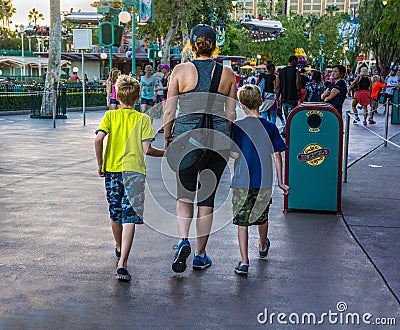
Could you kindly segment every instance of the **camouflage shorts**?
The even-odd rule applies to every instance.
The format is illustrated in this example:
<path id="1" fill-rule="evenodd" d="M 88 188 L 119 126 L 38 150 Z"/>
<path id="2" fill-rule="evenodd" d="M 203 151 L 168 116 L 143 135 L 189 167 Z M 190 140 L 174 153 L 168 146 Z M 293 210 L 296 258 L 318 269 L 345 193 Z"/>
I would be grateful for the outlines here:
<path id="1" fill-rule="evenodd" d="M 233 224 L 241 226 L 262 225 L 268 221 L 268 217 L 269 207 L 272 201 L 271 197 L 272 193 L 272 189 L 264 188 L 257 189 L 255 188 L 233 188 L 232 205 L 233 203 Z"/>
<path id="2" fill-rule="evenodd" d="M 143 224 L 143 220 L 145 179 L 145 175 L 134 172 L 105 172 L 105 184 L 107 196 L 107 200 L 109 204 L 109 211 L 111 220 L 117 224 L 132 223 L 139 224 Z"/>

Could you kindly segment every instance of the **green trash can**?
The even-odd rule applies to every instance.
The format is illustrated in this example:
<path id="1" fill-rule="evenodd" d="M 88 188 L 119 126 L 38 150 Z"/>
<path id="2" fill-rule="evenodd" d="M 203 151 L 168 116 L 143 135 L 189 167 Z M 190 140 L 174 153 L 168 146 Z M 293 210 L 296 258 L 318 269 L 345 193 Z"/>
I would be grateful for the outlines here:
<path id="1" fill-rule="evenodd" d="M 396 89 L 394 92 L 393 98 L 393 102 L 391 118 L 391 123 L 394 124 L 400 124 L 400 115 L 399 96 L 399 90 Z"/>
<path id="2" fill-rule="evenodd" d="M 341 215 L 341 193 L 342 171 L 343 137 L 343 122 L 341 116 L 332 105 L 324 103 L 303 103 L 291 111 L 287 121 L 286 130 L 286 142 L 288 146 L 285 155 L 285 182 L 290 188 L 290 194 L 284 197 L 284 212 L 295 210 L 301 210 L 335 212 Z"/>

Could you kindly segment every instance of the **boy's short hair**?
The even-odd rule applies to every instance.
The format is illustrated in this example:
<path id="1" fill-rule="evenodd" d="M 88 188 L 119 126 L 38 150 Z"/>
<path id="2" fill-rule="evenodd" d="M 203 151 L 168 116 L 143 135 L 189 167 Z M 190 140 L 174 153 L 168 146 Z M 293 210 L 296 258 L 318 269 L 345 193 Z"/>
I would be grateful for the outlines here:
<path id="1" fill-rule="evenodd" d="M 246 107 L 251 110 L 258 109 L 260 105 L 261 96 L 261 92 L 259 87 L 255 85 L 248 84 L 243 86 L 238 90 L 238 99 L 240 103 Z"/>
<path id="2" fill-rule="evenodd" d="M 116 94 L 121 103 L 134 107 L 135 103 L 138 99 L 140 94 L 140 83 L 136 79 L 131 76 L 127 75 L 120 75 L 116 83 Z"/>

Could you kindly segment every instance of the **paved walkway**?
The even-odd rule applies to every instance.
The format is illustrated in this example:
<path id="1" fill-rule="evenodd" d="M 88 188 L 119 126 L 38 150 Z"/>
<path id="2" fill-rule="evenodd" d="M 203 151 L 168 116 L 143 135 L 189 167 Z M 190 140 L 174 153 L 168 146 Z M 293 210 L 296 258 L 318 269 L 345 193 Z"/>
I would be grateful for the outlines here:
<path id="1" fill-rule="evenodd" d="M 247 279 L 239 277 L 232 271 L 239 259 L 235 227 L 230 224 L 229 208 L 224 201 L 229 193 L 229 174 L 224 176 L 218 195 L 215 230 L 210 239 L 208 250 L 214 265 L 202 273 L 189 270 L 179 276 L 171 271 L 172 247 L 176 242 L 175 234 L 174 201 L 168 190 L 172 187 L 169 174 L 163 170 L 160 159 L 148 159 L 148 187 L 145 216 L 149 224 L 138 228 L 129 264 L 133 278 L 129 284 L 118 283 L 113 276 L 116 264 L 104 190 L 103 181 L 97 177 L 93 146 L 94 131 L 104 112 L 87 112 L 87 125 L 83 128 L 81 114 L 70 113 L 67 120 L 59 120 L 54 130 L 49 120 L 34 120 L 25 115 L 0 117 L 0 138 L 2 160 L 0 164 L 0 329 L 117 329 L 192 328 L 211 329 L 232 328 L 311 329 L 306 320 L 312 314 L 305 314 L 305 325 L 295 325 L 297 314 L 302 322 L 303 313 L 314 313 L 322 329 L 366 328 L 377 329 L 377 325 L 349 325 L 344 324 L 350 313 L 373 314 L 369 321 L 376 322 L 376 318 L 395 318 L 400 323 L 399 245 L 400 159 L 400 148 L 389 144 L 387 148 L 380 146 L 383 141 L 360 125 L 352 125 L 350 139 L 350 163 L 348 182 L 343 187 L 343 217 L 325 214 L 299 213 L 282 214 L 283 199 L 276 189 L 270 215 L 271 250 L 268 260 L 257 260 L 257 234 L 254 227 L 250 232 L 250 273 Z M 390 125 L 390 136 L 393 142 L 400 146 L 400 125 Z M 379 113 L 376 126 L 367 127 L 383 136 L 383 117 Z M 280 324 L 276 316 L 286 312 L 287 325 Z M 162 146 L 162 137 L 158 136 L 155 145 Z M 337 325 L 333 327 L 335 317 L 332 313 L 338 313 Z M 331 321 L 323 313 L 331 314 Z M 160 125 L 160 120 L 156 120 L 154 126 Z M 264 325 L 265 313 L 269 317 Z"/>

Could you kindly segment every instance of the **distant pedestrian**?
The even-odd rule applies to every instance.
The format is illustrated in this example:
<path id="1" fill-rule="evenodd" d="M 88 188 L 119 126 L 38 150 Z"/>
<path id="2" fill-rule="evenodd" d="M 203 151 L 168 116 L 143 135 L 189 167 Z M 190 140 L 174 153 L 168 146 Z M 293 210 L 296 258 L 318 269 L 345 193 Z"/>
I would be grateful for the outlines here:
<path id="1" fill-rule="evenodd" d="M 390 69 L 390 72 L 387 78 L 386 79 L 386 84 L 385 95 L 386 99 L 389 99 L 392 103 L 395 89 L 399 89 L 400 84 L 399 86 L 400 81 L 397 75 L 397 68 L 396 66 L 392 66 Z"/>
<path id="2" fill-rule="evenodd" d="M 329 103 L 334 106 L 341 116 L 342 114 L 342 110 L 343 104 L 346 98 L 347 92 L 347 87 L 346 83 L 344 79 L 345 78 L 346 70 L 343 65 L 336 65 L 332 67 L 332 78 L 336 81 L 330 85 L 321 96 L 321 100 L 325 102 Z"/>
<path id="3" fill-rule="evenodd" d="M 306 102 L 321 102 L 321 96 L 323 93 L 325 89 L 325 87 L 321 80 L 321 72 L 317 71 L 314 71 L 312 75 L 311 82 L 308 82 L 306 85 L 304 97 Z"/>
<path id="4" fill-rule="evenodd" d="M 305 101 L 305 94 L 306 86 L 307 84 L 310 80 L 307 75 L 306 70 L 303 68 L 301 68 L 300 72 L 300 76 L 301 92 L 301 96 L 300 101 L 301 103 Z"/>
<path id="5" fill-rule="evenodd" d="M 71 82 L 80 82 L 80 79 L 76 71 L 75 70 L 69 79 Z"/>
<path id="6" fill-rule="evenodd" d="M 164 64 L 160 66 L 161 71 L 163 75 L 160 80 L 160 84 L 158 88 L 157 94 L 159 91 L 162 92 L 162 97 L 161 104 L 162 102 L 161 112 L 161 116 L 167 99 L 169 82 L 171 70 L 170 66 L 168 64 Z"/>
<path id="7" fill-rule="evenodd" d="M 157 72 L 153 73 L 153 77 L 155 77 L 157 81 L 157 84 L 155 88 L 156 96 L 156 105 L 154 109 L 154 117 L 156 118 L 160 118 L 162 113 L 162 103 L 164 96 L 163 86 L 162 85 L 161 80 L 164 76 L 164 75 L 161 71 L 161 65 L 159 65 L 158 68 Z"/>
<path id="8" fill-rule="evenodd" d="M 267 74 L 263 73 L 260 74 L 256 84 L 260 88 L 263 101 L 263 103 L 260 109 L 261 116 L 265 119 L 270 120 L 274 125 L 276 122 L 278 106 L 275 89 L 276 85 L 276 81 L 275 66 L 274 62 L 267 62 Z"/>
<path id="9" fill-rule="evenodd" d="M 290 56 L 288 60 L 289 64 L 285 67 L 280 70 L 276 80 L 276 93 L 279 105 L 281 105 L 286 119 L 293 108 L 297 106 L 299 99 L 301 95 L 301 84 L 299 71 L 297 70 L 298 58 L 295 56 Z M 281 133 L 284 138 L 286 135 L 286 125 Z"/>
<path id="10" fill-rule="evenodd" d="M 145 70 L 145 76 L 141 77 L 140 83 L 142 87 L 141 92 L 141 101 L 140 99 L 141 109 L 142 113 L 149 113 L 150 119 L 152 124 L 154 117 L 154 107 L 156 100 L 157 96 L 155 92 L 155 89 L 157 85 L 157 79 L 153 75 L 153 70 L 151 65 L 146 65 Z"/>
<path id="11" fill-rule="evenodd" d="M 116 97 L 116 82 L 121 73 L 118 69 L 115 68 L 111 70 L 109 77 L 107 80 L 106 85 L 108 104 L 109 110 L 114 110 L 118 108 L 120 104 Z"/>
<path id="12" fill-rule="evenodd" d="M 116 245 L 115 250 L 116 257 L 119 259 L 116 272 L 116 279 L 123 281 L 129 281 L 131 277 L 126 268 L 135 230 L 135 224 L 143 224 L 144 193 L 146 169 L 143 154 L 162 158 L 164 151 L 151 147 L 151 142 L 154 138 L 154 133 L 148 116 L 134 110 L 135 102 L 139 100 L 140 88 L 139 82 L 131 76 L 124 75 L 119 77 L 116 83 L 116 94 L 121 103 L 121 108 L 113 111 L 107 111 L 96 131 L 95 148 L 99 176 L 104 177 L 112 229 Z M 103 156 L 103 141 L 108 134 L 107 145 Z"/>
<path id="13" fill-rule="evenodd" d="M 257 78 L 255 72 L 252 72 L 250 76 L 247 79 L 246 84 L 250 84 L 255 85 L 257 80 Z"/>
<path id="14" fill-rule="evenodd" d="M 270 245 L 268 234 L 268 214 L 271 201 L 273 178 L 273 170 L 271 164 L 271 154 L 273 155 L 279 186 L 286 196 L 289 192 L 289 187 L 282 182 L 282 161 L 281 152 L 288 149 L 274 124 L 261 117 L 259 110 L 262 101 L 259 88 L 250 84 L 239 88 L 238 95 L 239 102 L 246 114 L 245 118 L 234 122 L 231 133 L 232 145 L 230 156 L 235 159 L 234 170 L 231 186 L 233 190 L 233 223 L 238 226 L 238 237 L 241 259 L 238 265 L 234 270 L 238 275 L 247 275 L 249 266 L 248 247 L 248 226 L 257 225 L 259 234 L 259 258 L 267 257 Z"/>
<path id="15" fill-rule="evenodd" d="M 360 74 L 353 82 L 353 84 L 349 87 L 353 89 L 355 85 L 357 87 L 354 95 L 354 99 L 352 103 L 352 107 L 355 117 L 354 123 L 356 123 L 360 120 L 358 115 L 357 104 L 360 104 L 363 110 L 363 118 L 364 116 L 363 125 L 365 126 L 367 125 L 368 109 L 368 105 L 371 105 L 371 95 L 370 97 L 371 89 L 371 80 L 368 75 L 368 71 L 367 67 L 362 67 L 360 70 Z M 370 124 L 376 124 L 373 120 L 373 114 L 370 114 Z"/>
<path id="16" fill-rule="evenodd" d="M 381 83 L 381 79 L 380 75 L 374 75 L 372 78 L 371 100 L 371 111 L 370 124 L 374 124 L 373 117 L 375 113 L 377 110 L 379 103 L 379 96 L 382 89 L 386 87 L 386 84 Z"/>

